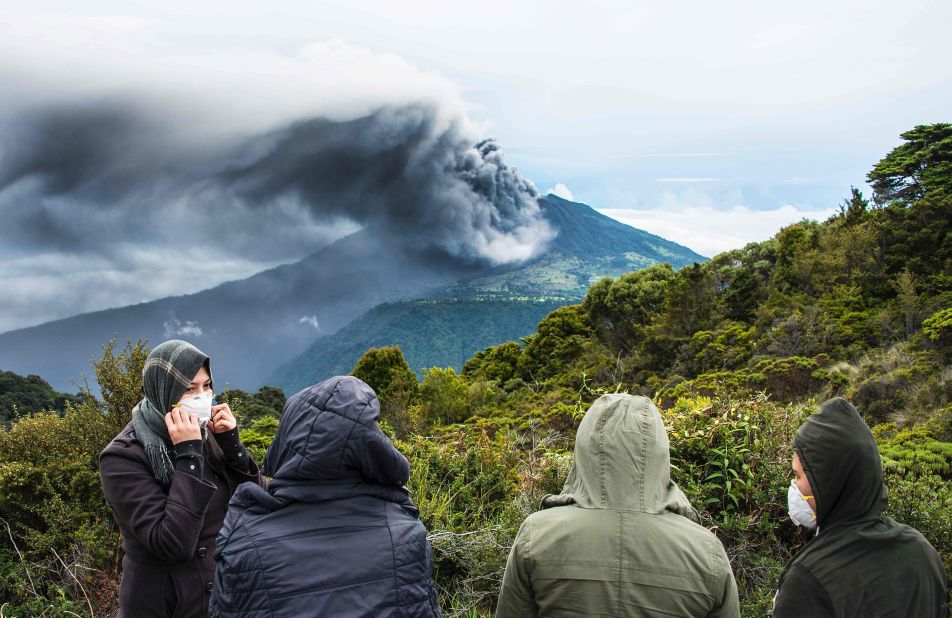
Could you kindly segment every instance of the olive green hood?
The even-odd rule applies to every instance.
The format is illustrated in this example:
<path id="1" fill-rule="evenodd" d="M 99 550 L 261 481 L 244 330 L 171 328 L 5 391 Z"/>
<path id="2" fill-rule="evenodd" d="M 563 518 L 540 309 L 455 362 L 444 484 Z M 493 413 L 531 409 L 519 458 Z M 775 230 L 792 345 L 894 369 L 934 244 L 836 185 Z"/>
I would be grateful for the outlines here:
<path id="1" fill-rule="evenodd" d="M 573 504 L 583 508 L 627 510 L 658 514 L 671 511 L 697 521 L 697 515 L 684 494 L 670 478 L 670 459 L 668 438 L 659 411 L 647 397 L 622 394 L 601 396 L 585 414 L 577 432 L 573 464 L 561 493 L 544 497 L 542 504 L 543 508 Z"/>

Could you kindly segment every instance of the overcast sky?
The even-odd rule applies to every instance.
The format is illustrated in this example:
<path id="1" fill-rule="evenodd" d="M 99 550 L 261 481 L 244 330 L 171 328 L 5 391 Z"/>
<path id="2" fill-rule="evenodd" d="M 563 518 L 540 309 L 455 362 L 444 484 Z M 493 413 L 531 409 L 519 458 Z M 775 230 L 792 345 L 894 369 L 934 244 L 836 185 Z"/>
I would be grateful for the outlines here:
<path id="1" fill-rule="evenodd" d="M 471 157 L 459 143 L 495 137 L 508 162 L 539 189 L 590 204 L 606 214 L 709 255 L 771 236 L 781 226 L 804 217 L 825 219 L 883 154 L 899 143 L 898 134 L 918 124 L 949 121 L 952 94 L 952 2 L 934 0 L 788 3 L 714 2 L 364 2 L 348 1 L 50 2 L 0 3 L 0 220 L 0 331 L 85 311 L 197 290 L 300 257 L 367 221 L 285 199 L 249 209 L 245 193 L 227 187 L 238 213 L 220 225 L 221 210 L 218 156 L 234 168 L 243 149 L 299 121 L 324 118 L 340 123 L 358 121 L 383 107 L 428 106 L 425 123 L 382 124 L 381 135 L 401 135 L 425 125 L 426 156 Z M 547 237 L 533 212 L 521 212 L 513 224 L 491 233 L 482 246 L 513 248 L 513 239 L 537 244 Z M 64 130 L 83 131 L 96 126 L 90 151 L 62 153 L 55 144 Z M 83 183 L 90 172 L 75 161 L 101 160 L 108 169 L 92 188 Z M 142 205 L 166 199 L 161 218 Z M 60 166 L 41 186 L 35 170 Z M 158 170 L 145 179 L 129 170 Z"/>

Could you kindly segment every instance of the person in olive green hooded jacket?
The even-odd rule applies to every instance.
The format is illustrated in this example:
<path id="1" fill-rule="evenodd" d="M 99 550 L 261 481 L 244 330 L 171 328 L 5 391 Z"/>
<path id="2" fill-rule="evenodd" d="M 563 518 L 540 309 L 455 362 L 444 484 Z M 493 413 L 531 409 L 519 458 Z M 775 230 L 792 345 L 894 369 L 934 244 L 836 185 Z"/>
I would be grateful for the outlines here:
<path id="1" fill-rule="evenodd" d="M 505 571 L 496 614 L 499 618 L 525 617 L 618 616 L 740 617 L 737 591 L 730 565 L 719 539 L 696 522 L 697 515 L 680 489 L 670 480 L 668 439 L 658 410 L 647 398 L 621 394 L 601 396 L 589 409 L 578 428 L 572 468 L 561 494 L 544 498 L 541 511 L 531 514 L 523 523 L 514 542 Z"/>
<path id="2" fill-rule="evenodd" d="M 817 531 L 816 535 L 785 568 L 781 575 L 773 612 L 774 618 L 805 617 L 837 617 L 926 618 L 946 616 L 945 603 L 947 583 L 942 562 L 937 552 L 918 531 L 881 514 L 887 504 L 880 457 L 873 436 L 854 407 L 841 397 L 828 401 L 799 428 L 793 444 L 795 452 L 793 466 L 797 478 L 792 481 L 788 494 L 791 517 L 800 525 Z"/>

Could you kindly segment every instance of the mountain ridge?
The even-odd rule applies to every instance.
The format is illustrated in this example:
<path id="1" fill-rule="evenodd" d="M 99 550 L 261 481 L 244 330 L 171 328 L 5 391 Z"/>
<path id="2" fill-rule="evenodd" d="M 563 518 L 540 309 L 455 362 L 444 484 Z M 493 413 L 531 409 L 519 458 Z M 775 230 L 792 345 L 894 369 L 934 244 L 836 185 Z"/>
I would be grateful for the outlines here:
<path id="1" fill-rule="evenodd" d="M 637 269 L 673 256 L 677 266 L 704 258 L 686 248 L 608 218 L 590 207 L 549 195 L 539 199 L 543 214 L 560 231 L 549 250 L 530 262 L 493 267 L 482 263 L 467 262 L 436 253 L 409 253 L 375 236 L 374 230 L 366 228 L 341 239 L 293 263 L 281 265 L 240 280 L 226 282 L 205 291 L 78 315 L 0 334 L 0 368 L 18 373 L 41 375 L 60 391 L 80 383 L 89 358 L 99 353 L 102 345 L 115 336 L 119 341 L 145 339 L 154 344 L 172 337 L 188 338 L 214 358 L 216 373 L 233 386 L 250 389 L 260 386 L 264 377 L 308 348 L 318 337 L 335 333 L 356 317 L 384 302 L 424 298 L 429 295 L 472 298 L 478 295 L 580 298 L 595 277 Z M 623 255 L 610 252 L 614 246 L 629 249 Z"/>
<path id="2" fill-rule="evenodd" d="M 644 241 L 654 243 L 657 253 L 678 256 L 679 245 L 608 218 L 587 206 L 549 195 L 546 199 L 546 217 L 561 230 L 555 246 L 538 258 L 518 267 L 500 267 L 468 278 L 435 291 L 429 299 L 415 299 L 381 304 L 361 315 L 335 333 L 319 338 L 304 351 L 276 369 L 265 382 L 290 394 L 332 375 L 349 373 L 360 356 L 369 348 L 395 345 L 400 347 L 410 367 L 420 376 L 423 369 L 435 366 L 460 370 L 467 359 L 480 350 L 531 334 L 543 318 L 556 308 L 582 301 L 592 283 L 603 276 L 615 276 L 657 263 L 635 252 Z M 521 279 L 513 284 L 511 276 L 517 273 Z M 689 256 L 703 262 L 704 257 L 694 254 Z M 678 266 L 686 266 L 683 254 Z"/>

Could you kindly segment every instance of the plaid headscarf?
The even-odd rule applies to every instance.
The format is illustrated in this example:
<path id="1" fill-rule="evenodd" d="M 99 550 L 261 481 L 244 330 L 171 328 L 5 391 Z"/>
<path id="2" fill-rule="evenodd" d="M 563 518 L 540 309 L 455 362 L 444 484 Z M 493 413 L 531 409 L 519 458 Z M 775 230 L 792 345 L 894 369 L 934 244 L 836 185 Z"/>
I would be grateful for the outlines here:
<path id="1" fill-rule="evenodd" d="M 179 340 L 169 340 L 154 348 L 147 358 L 143 370 L 143 389 L 145 397 L 133 408 L 132 419 L 137 439 L 143 445 L 155 478 L 166 487 L 170 484 L 173 468 L 169 453 L 172 445 L 164 419 L 166 413 L 172 410 L 172 405 L 180 400 L 188 388 L 197 372 L 204 366 L 211 376 L 209 357 L 189 343 Z"/>

